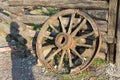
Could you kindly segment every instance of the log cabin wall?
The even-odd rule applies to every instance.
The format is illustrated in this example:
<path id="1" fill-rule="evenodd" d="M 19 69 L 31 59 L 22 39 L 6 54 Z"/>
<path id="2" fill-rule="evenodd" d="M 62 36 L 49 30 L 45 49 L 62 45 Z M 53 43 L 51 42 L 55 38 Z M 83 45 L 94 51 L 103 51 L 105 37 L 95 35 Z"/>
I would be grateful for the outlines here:
<path id="1" fill-rule="evenodd" d="M 116 15 L 117 0 L 73 0 L 75 1 L 71 0 L 40 0 L 8 0 L 8 4 L 7 6 L 0 3 L 0 8 L 4 9 L 16 15 L 13 17 L 17 19 L 20 24 L 21 27 L 23 28 L 24 25 L 24 27 L 26 26 L 22 23 L 38 23 L 42 24 L 51 16 L 45 16 L 39 15 L 41 16 L 35 15 L 32 16 L 30 15 L 21 14 L 23 13 L 23 8 L 27 7 L 28 6 L 42 6 L 46 7 L 50 6 L 51 7 L 55 7 L 63 9 L 79 9 L 89 14 L 95 21 L 98 24 L 102 39 L 101 53 L 101 54 L 103 53 L 108 54 L 108 52 L 113 52 L 111 53 L 109 54 L 113 54 L 114 51 L 115 50 L 111 51 L 107 50 L 111 48 L 108 47 L 112 45 L 109 44 L 112 44 L 115 37 L 115 23 L 116 18 L 115 13 Z M 28 38 L 29 36 L 26 37 L 26 33 L 23 31 L 22 30 L 29 31 L 29 32 L 33 32 L 33 35 L 31 35 L 32 37 L 35 33 L 35 31 L 31 31 L 27 29 L 23 29 L 22 28 L 20 33 L 25 37 Z M 2 20 L 9 20 L 9 18 L 7 19 L 0 14 Z M 10 29 L 4 29 L 3 31 L 7 32 L 8 34 L 9 30 Z M 18 14 L 17 15 L 18 11 L 20 14 L 22 16 L 17 16 Z M 0 27 L 1 31 L 3 29 Z M 112 20 L 115 19 L 114 21 Z M 34 17 L 34 21 L 33 19 Z M 113 15 L 115 16 L 112 16 Z"/>

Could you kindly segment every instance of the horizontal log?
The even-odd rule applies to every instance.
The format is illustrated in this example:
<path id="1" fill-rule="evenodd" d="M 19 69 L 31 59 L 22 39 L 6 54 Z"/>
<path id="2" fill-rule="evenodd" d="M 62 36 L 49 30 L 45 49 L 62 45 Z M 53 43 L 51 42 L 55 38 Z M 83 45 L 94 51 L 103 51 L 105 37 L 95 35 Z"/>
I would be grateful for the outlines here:
<path id="1" fill-rule="evenodd" d="M 107 32 L 108 28 L 108 22 L 107 21 L 99 20 L 95 20 L 95 22 L 96 22 L 98 26 L 100 31 L 105 32 Z"/>
<path id="2" fill-rule="evenodd" d="M 90 9 L 108 9 L 108 5 L 107 1 L 88 1 L 74 0 L 76 1 L 70 0 L 64 0 L 66 1 L 60 0 L 43 0 L 45 1 L 41 0 L 10 0 L 9 3 L 9 5 L 14 6 L 43 6 L 47 7 L 48 6 L 62 8 L 75 8 Z"/>
<path id="3" fill-rule="evenodd" d="M 95 58 L 99 58 L 104 59 L 106 58 L 105 53 L 101 52 L 98 52 L 100 53 L 96 54 Z M 92 55 L 87 53 L 90 52 L 94 51 L 91 49 L 86 50 L 85 52 L 83 52 L 82 56 L 87 57 L 88 57 Z"/>
<path id="4" fill-rule="evenodd" d="M 0 17 L 3 21 L 7 22 L 9 24 L 6 24 L 2 22 L 0 24 L 0 31 L 4 32 L 6 34 L 10 34 L 11 32 L 10 28 L 11 30 L 10 26 L 12 23 L 16 23 L 14 24 L 20 27 L 19 28 L 18 31 L 19 29 L 19 34 L 25 39 L 27 40 L 27 44 L 26 45 L 30 48 L 32 48 L 32 39 L 31 38 L 38 36 L 35 34 L 39 33 L 35 31 L 28 28 L 27 29 L 27 25 L 24 24 L 19 21 L 20 20 L 14 19 L 12 21 L 12 19 L 4 15 L 3 16 L 0 12 Z M 3 18 L 1 18 L 1 17 L 2 17 Z M 9 20 L 8 21 L 8 19 L 9 19 Z"/>
<path id="5" fill-rule="evenodd" d="M 9 25 L 11 21 L 10 17 L 3 15 L 5 14 L 0 13 L 0 22 L 4 21 L 8 23 Z"/>
<path id="6" fill-rule="evenodd" d="M 108 29 L 108 22 L 107 21 L 105 21 L 106 18 L 107 10 L 83 10 L 86 12 L 91 16 L 91 15 L 94 15 L 94 17 L 92 16 L 93 18 L 95 18 L 95 21 L 98 24 L 98 27 L 99 27 L 100 31 L 104 31 L 104 32 L 107 32 L 107 29 Z M 44 15 L 24 15 L 24 16 L 19 17 L 18 19 L 20 20 L 21 22 L 23 22 L 23 23 L 34 23 L 34 24 L 43 24 L 49 18 L 49 16 L 44 16 Z M 63 22 L 68 22 L 68 20 L 66 19 Z M 105 20 L 99 20 L 100 18 Z M 55 22 L 56 25 L 58 22 Z M 75 22 L 77 22 L 77 20 Z M 66 24 L 63 24 L 66 25 Z M 95 18 L 95 17 L 97 17 Z M 97 18 L 97 20 L 96 19 Z M 102 17 L 102 18 L 101 17 Z M 99 18 L 99 19 L 98 18 Z"/>
<path id="7" fill-rule="evenodd" d="M 43 24 L 49 17 L 49 16 L 35 15 L 26 15 L 18 17 L 17 18 L 17 19 L 24 23 L 30 23 L 39 24 Z M 100 31 L 108 32 L 107 31 L 107 21 L 100 20 L 96 20 L 94 21 L 98 24 Z M 63 22 L 68 22 L 68 19 L 67 18 L 62 20 L 65 20 Z M 54 25 L 57 24 L 59 22 L 56 21 Z M 68 25 L 65 23 L 64 23 L 64 25 Z M 77 22 L 77 21 L 78 20 L 74 21 Z M 56 26 L 57 26 L 58 25 L 56 25 Z"/>
<path id="8" fill-rule="evenodd" d="M 11 51 L 11 48 L 9 47 L 0 47 L 0 54 L 2 52 L 6 52 Z"/>
<path id="9" fill-rule="evenodd" d="M 24 15 L 19 17 L 18 15 L 16 19 L 19 20 L 16 22 L 18 22 L 21 23 L 19 22 L 26 23 L 30 23 L 39 24 L 43 24 L 49 17 L 50 16 L 46 16 L 34 15 Z M 97 23 L 100 30 L 100 31 L 107 32 L 107 21 L 99 20 L 95 20 L 96 24 Z M 12 22 L 10 18 L 1 13 L 0 14 L 0 19 L 1 19 L 6 22 L 10 24 L 10 22 Z M 67 19 L 63 19 L 66 20 L 62 22 L 67 22 L 65 21 L 69 22 L 68 21 Z M 59 22 L 55 22 L 55 24 L 54 25 L 58 23 Z M 77 22 L 77 21 L 78 20 L 74 21 Z M 63 24 L 66 25 L 66 23 Z"/>
<path id="10" fill-rule="evenodd" d="M 26 27 L 28 25 L 23 24 L 18 18 L 11 18 L 1 13 L 0 14 L 1 23 L 0 24 L 3 25 L 2 22 L 3 21 L 8 23 L 9 24 L 13 23 L 11 22 L 16 22 L 16 24 L 18 24 L 20 28 L 20 30 L 25 30 L 23 31 L 28 30 L 29 32 L 33 32 L 33 34 L 29 34 L 29 36 L 34 36 L 35 32 L 36 31 L 31 30 Z M 15 14 L 14 17 L 17 17 Z M 7 32 L 9 32 L 8 30 Z"/>
<path id="11" fill-rule="evenodd" d="M 9 9 L 8 5 L 5 4 L 0 1 L 0 9 L 3 9 L 8 11 Z"/>
<path id="12" fill-rule="evenodd" d="M 11 13 L 18 15 L 20 15 L 24 14 L 23 7 L 22 6 L 12 7 L 8 6 L 8 5 L 1 2 L 0 3 L 0 9 L 2 9 L 10 12 Z"/>
<path id="13" fill-rule="evenodd" d="M 20 16 L 20 18 L 19 19 L 25 23 L 30 23 L 41 24 L 45 22 L 49 17 L 50 16 L 38 15 L 23 15 L 25 16 Z M 90 16 L 96 19 L 106 20 L 106 18 L 107 10 L 84 10 L 84 12 L 88 13 Z"/>
<path id="14" fill-rule="evenodd" d="M 48 16 L 36 15 L 24 15 L 17 18 L 17 19 L 24 23 L 31 23 L 38 24 L 42 24 L 50 17 Z"/>
<path id="15" fill-rule="evenodd" d="M 107 20 L 106 17 L 106 16 L 108 12 L 108 10 L 82 10 L 91 16 L 92 17 L 96 19 Z"/>
<path id="16" fill-rule="evenodd" d="M 0 25 L 0 31 L 1 31 L 7 34 L 10 34 L 10 25 L 12 22 L 16 22 L 16 24 L 18 24 L 20 28 L 20 30 L 26 30 L 27 29 L 30 33 L 29 28 L 28 30 L 26 26 L 28 26 L 24 24 L 17 20 L 12 19 L 9 17 L 1 13 L 0 14 L 0 22 L 1 20 Z M 30 35 L 28 36 L 33 37 L 35 33 L 35 31 Z M 32 29 L 32 31 L 33 31 L 33 30 Z M 23 36 L 24 36 L 24 35 L 23 34 Z"/>

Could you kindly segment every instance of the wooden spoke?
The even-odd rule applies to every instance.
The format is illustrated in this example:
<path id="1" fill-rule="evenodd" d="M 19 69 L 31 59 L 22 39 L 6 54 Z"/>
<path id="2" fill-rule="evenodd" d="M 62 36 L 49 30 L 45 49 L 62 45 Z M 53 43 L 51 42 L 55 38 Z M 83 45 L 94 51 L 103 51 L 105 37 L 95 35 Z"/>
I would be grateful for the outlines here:
<path id="1" fill-rule="evenodd" d="M 68 55 L 69 59 L 69 66 L 72 67 L 73 65 L 72 60 L 72 56 L 70 52 L 70 50 L 67 50 L 69 57 Z"/>
<path id="2" fill-rule="evenodd" d="M 55 47 L 55 45 L 48 45 L 41 48 L 44 50 L 49 49 L 51 49 Z"/>
<path id="3" fill-rule="evenodd" d="M 71 35 L 74 37 L 81 28 L 82 30 L 82 27 L 84 27 L 86 23 L 86 19 L 84 19 L 78 27 L 73 31 Z"/>
<path id="4" fill-rule="evenodd" d="M 77 20 L 74 25 L 73 27 L 76 27 L 82 20 L 82 18 L 80 18 L 76 19 L 78 18 L 74 19 Z"/>
<path id="5" fill-rule="evenodd" d="M 50 31 L 46 31 L 45 34 L 46 35 L 50 35 L 52 33 Z"/>
<path id="6" fill-rule="evenodd" d="M 62 30 L 65 34 L 66 32 L 64 24 L 63 26 L 62 18 L 61 16 L 58 17 L 62 28 Z"/>
<path id="7" fill-rule="evenodd" d="M 48 45 L 43 47 L 42 48 L 42 52 L 45 58 L 46 58 L 52 49 L 53 47 L 54 49 L 55 45 Z"/>
<path id="8" fill-rule="evenodd" d="M 44 37 L 48 39 L 53 40 L 55 38 L 50 36 L 45 35 Z"/>
<path id="9" fill-rule="evenodd" d="M 68 33 L 70 34 L 72 30 L 72 26 L 73 28 L 72 24 L 75 16 L 75 14 L 72 14 L 71 17 L 69 26 Z"/>
<path id="10" fill-rule="evenodd" d="M 84 63 L 84 59 L 75 49 L 71 49 L 75 55 L 77 55 L 82 61 L 82 63 Z"/>
<path id="11" fill-rule="evenodd" d="M 59 32 L 54 26 L 50 24 L 50 26 L 57 34 Z"/>
<path id="12" fill-rule="evenodd" d="M 86 44 L 80 44 L 78 43 L 75 45 L 83 47 L 92 48 L 94 46 Z"/>
<path id="13" fill-rule="evenodd" d="M 61 70 L 62 69 L 62 65 L 64 58 L 64 56 L 66 52 L 65 49 L 62 53 L 60 61 L 58 66 L 58 70 Z"/>
<path id="14" fill-rule="evenodd" d="M 86 38 L 87 38 L 87 37 L 95 34 L 93 30 L 92 32 L 91 32 L 87 34 L 85 34 L 79 37 Z"/>
<path id="15" fill-rule="evenodd" d="M 53 40 L 55 38 L 55 34 L 48 31 L 47 30 L 44 34 L 44 37 L 48 39 Z M 50 35 L 51 35 L 51 36 L 50 37 Z"/>
<path id="16" fill-rule="evenodd" d="M 49 56 L 46 60 L 49 61 L 54 58 L 55 55 L 61 51 L 61 49 L 57 49 L 53 54 Z"/>
<path id="17" fill-rule="evenodd" d="M 82 43 L 80 44 L 86 43 L 86 39 L 84 38 L 79 37 L 75 37 L 76 44 L 77 43 Z"/>

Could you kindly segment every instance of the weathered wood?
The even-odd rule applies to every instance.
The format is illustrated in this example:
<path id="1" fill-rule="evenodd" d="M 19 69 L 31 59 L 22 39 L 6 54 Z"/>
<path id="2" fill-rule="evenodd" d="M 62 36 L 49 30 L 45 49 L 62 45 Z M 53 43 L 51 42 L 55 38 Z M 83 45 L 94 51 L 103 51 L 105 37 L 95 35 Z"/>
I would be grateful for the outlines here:
<path id="1" fill-rule="evenodd" d="M 27 23 L 41 24 L 43 24 L 49 17 L 50 16 L 37 15 L 25 15 L 21 16 L 18 16 L 17 18 L 20 22 Z M 100 31 L 107 32 L 107 21 L 99 20 L 95 20 L 95 21 L 99 26 Z M 63 20 L 65 21 L 62 22 L 65 22 L 69 20 L 67 18 Z M 56 20 L 55 24 L 59 23 L 57 22 Z M 64 23 L 64 25 L 68 25 L 66 24 Z M 77 20 L 76 21 L 77 23 Z"/>
<path id="2" fill-rule="evenodd" d="M 120 67 L 120 0 L 119 1 L 119 7 L 118 12 L 119 10 L 118 14 L 117 27 L 117 37 L 116 50 L 116 66 L 119 67 Z"/>
<path id="3" fill-rule="evenodd" d="M 96 54 L 95 58 L 99 58 L 104 59 L 106 58 L 105 53 L 101 52 L 97 53 L 99 54 Z M 91 49 L 89 49 L 85 51 L 83 55 L 82 53 L 82 56 L 87 57 L 91 56 L 92 55 L 87 53 L 90 52 L 94 51 Z"/>
<path id="4" fill-rule="evenodd" d="M 17 15 L 21 15 L 24 14 L 23 7 L 22 6 L 12 7 L 11 7 L 6 4 L 2 4 L 4 3 L 0 2 L 0 9 L 2 9 L 10 12 Z"/>
<path id="5" fill-rule="evenodd" d="M 8 26 L 7 28 L 7 26 L 0 23 L 0 31 L 5 33 L 6 34 L 10 34 L 10 27 Z"/>
<path id="6" fill-rule="evenodd" d="M 65 1 L 61 0 L 43 0 L 45 1 L 41 0 L 10 0 L 9 3 L 9 5 L 14 6 L 46 6 L 47 7 L 48 6 L 62 8 L 75 8 L 90 9 L 108 9 L 108 5 L 107 1 L 85 1 L 81 0 L 83 1 L 79 0 L 74 0 L 76 1 L 70 0 L 63 0 Z"/>
<path id="7" fill-rule="evenodd" d="M 11 51 L 11 48 L 9 47 L 0 47 L 0 52 L 6 52 Z"/>
<path id="8" fill-rule="evenodd" d="M 108 24 L 107 26 L 108 22 L 107 21 L 99 20 L 95 20 L 95 21 L 98 25 L 100 31 L 103 32 L 107 32 Z M 106 34 L 106 36 L 107 36 L 107 35 Z"/>
<path id="9" fill-rule="evenodd" d="M 8 6 L 4 4 L 0 1 L 0 8 L 8 11 L 9 9 L 8 10 L 9 7 Z"/>
<path id="10" fill-rule="evenodd" d="M 38 24 L 42 24 L 50 17 L 48 16 L 36 15 L 24 15 L 17 18 L 17 19 L 24 23 L 31 23 Z"/>
<path id="11" fill-rule="evenodd" d="M 12 13 L 17 15 L 21 15 L 25 14 L 24 11 L 24 10 L 22 6 L 19 6 L 15 7 L 9 7 L 8 10 Z"/>
<path id="12" fill-rule="evenodd" d="M 108 12 L 108 10 L 98 10 L 92 9 L 94 10 L 82 10 L 91 16 L 92 17 L 96 19 L 105 20 L 106 20 L 106 16 Z"/>
<path id="13" fill-rule="evenodd" d="M 5 16 L 4 14 L 0 13 L 0 20 L 1 22 L 4 21 L 10 24 L 11 20 L 10 17 Z"/>
<path id="14" fill-rule="evenodd" d="M 20 20 L 24 20 L 25 23 L 30 23 L 28 22 L 32 23 L 30 22 L 35 23 L 39 24 L 40 22 L 40 25 L 42 21 L 42 23 L 45 22 L 49 17 L 50 16 L 38 15 L 23 15 L 25 16 L 21 16 L 19 17 L 23 19 Z M 94 19 L 106 20 L 106 16 L 107 12 L 106 10 L 84 10 L 84 12 L 88 13 L 91 17 L 96 18 Z"/>
<path id="15" fill-rule="evenodd" d="M 116 22 L 117 10 L 118 0 L 109 0 L 109 10 L 108 23 L 108 43 L 113 43 L 115 38 Z"/>
<path id="16" fill-rule="evenodd" d="M 2 16 L 3 21 L 8 22 L 9 25 L 3 24 L 1 21 L 0 26 L 0 31 L 4 32 L 4 33 L 8 34 L 12 33 L 10 31 L 10 25 L 13 21 L 14 22 L 19 26 L 19 34 L 24 38 L 27 40 L 27 46 L 30 48 L 32 48 L 32 39 L 30 39 L 37 36 L 37 34 L 36 36 L 37 32 L 26 27 L 28 25 L 26 25 L 22 23 L 18 20 L 17 19 L 13 19 L 13 20 L 8 17 L 4 15 L 0 15 L 1 18 Z M 1 14 L 1 13 L 0 12 L 0 14 Z M 9 20 L 8 21 L 8 19 L 9 19 Z"/>
<path id="17" fill-rule="evenodd" d="M 28 47 L 30 48 L 32 44 L 32 43 L 31 40 L 32 42 L 31 38 L 34 37 L 35 33 L 35 31 L 27 29 L 22 29 L 24 30 L 20 29 L 19 32 L 20 35 L 26 39 L 27 39 L 28 43 Z M 3 30 L 5 34 L 6 32 L 6 36 L 8 34 L 10 34 L 10 26 L 5 25 L 1 23 L 0 24 L 0 29 L 2 32 Z M 101 48 L 101 52 L 106 53 L 107 49 L 107 47 L 106 46 L 102 46 Z M 22 27 L 22 25 L 19 26 Z M 105 36 L 104 34 L 103 36 Z"/>
<path id="18" fill-rule="evenodd" d="M 115 62 L 115 43 L 108 44 L 109 47 L 108 48 L 108 58 L 109 62 L 114 64 Z"/>
<path id="19" fill-rule="evenodd" d="M 13 22 L 15 22 L 19 25 L 20 29 L 26 31 L 24 30 L 28 30 L 29 32 L 34 32 L 32 33 L 34 34 L 28 34 L 29 36 L 33 36 L 35 33 L 36 32 L 32 30 L 30 31 L 29 31 L 31 29 L 29 29 L 25 26 L 28 26 L 22 23 L 24 22 L 22 22 L 17 18 L 11 18 L 1 13 L 0 12 L 0 17 L 1 21 L 3 21 L 9 24 Z M 14 17 L 18 17 L 16 16 L 14 15 Z M 0 23 L 1 25 L 3 24 L 1 23 Z M 8 30 L 7 32 L 9 32 Z"/>
<path id="20" fill-rule="evenodd" d="M 103 42 L 107 42 L 107 33 L 102 31 L 100 32 L 101 36 Z"/>
<path id="21" fill-rule="evenodd" d="M 108 52 L 108 46 L 106 42 L 102 42 L 100 52 L 105 53 L 107 54 Z"/>
<path id="22" fill-rule="evenodd" d="M 34 37 L 35 33 L 34 31 L 27 29 L 23 30 L 18 30 L 20 31 L 19 34 L 28 41 L 27 47 L 30 48 L 31 48 L 32 42 L 31 38 Z M 1 23 L 0 24 L 0 30 L 4 32 L 5 33 L 7 34 L 5 35 L 10 34 L 10 26 L 7 26 Z M 103 53 L 106 53 L 108 48 L 107 45 L 107 43 L 106 45 L 104 41 L 102 48 L 101 46 L 101 50 L 99 50 Z M 22 27 L 21 25 L 20 27 Z M 31 36 L 31 34 L 32 34 L 32 35 Z"/>

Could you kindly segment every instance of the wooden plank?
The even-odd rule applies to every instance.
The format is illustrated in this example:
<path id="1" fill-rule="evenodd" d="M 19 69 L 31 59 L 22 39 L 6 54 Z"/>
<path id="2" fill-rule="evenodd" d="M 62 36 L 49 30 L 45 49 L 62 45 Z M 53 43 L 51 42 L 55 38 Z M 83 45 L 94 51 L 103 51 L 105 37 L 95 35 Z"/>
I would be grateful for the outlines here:
<path id="1" fill-rule="evenodd" d="M 104 59 L 106 58 L 105 53 L 101 52 L 98 53 L 100 54 L 96 54 L 95 57 L 95 58 L 99 58 Z M 81 54 L 83 55 L 81 56 L 88 57 L 92 55 L 87 53 L 90 52 L 94 51 L 91 49 L 89 49 L 83 52 L 85 53 Z"/>
<path id="2" fill-rule="evenodd" d="M 81 0 L 83 1 L 79 0 L 74 0 L 76 1 L 72 0 L 63 0 L 65 1 L 61 0 L 43 0 L 45 1 L 41 0 L 10 0 L 9 3 L 9 5 L 14 6 L 46 6 L 47 7 L 48 6 L 60 8 L 75 8 L 90 9 L 108 9 L 108 5 L 107 1 L 86 1 L 88 0 L 85 1 Z"/>
<path id="3" fill-rule="evenodd" d="M 107 58 L 109 62 L 114 64 L 115 62 L 115 43 L 108 44 L 109 47 L 108 48 L 108 53 Z"/>
<path id="4" fill-rule="evenodd" d="M 3 14 L 1 12 L 0 14 L 0 20 L 1 22 L 4 21 L 8 23 L 12 22 L 11 21 L 11 19 Z"/>
<path id="5" fill-rule="evenodd" d="M 22 6 L 12 7 L 9 6 L 1 2 L 0 3 L 0 9 L 2 9 L 10 12 L 17 15 L 21 15 L 24 14 L 23 7 Z"/>
<path id="6" fill-rule="evenodd" d="M 12 50 L 11 47 L 7 46 L 3 46 L 2 48 L 0 45 L 0 53 L 3 52 L 8 52 Z"/>
<path id="7" fill-rule="evenodd" d="M 102 52 L 106 54 L 108 53 L 108 46 L 106 42 L 102 42 L 102 43 L 101 47 L 100 52 Z"/>
<path id="8" fill-rule="evenodd" d="M 117 6 L 118 0 L 109 0 L 109 9 L 108 22 L 108 43 L 113 43 L 114 41 L 115 36 L 116 24 L 116 20 L 117 10 Z"/>
<path id="9" fill-rule="evenodd" d="M 26 38 L 27 43 L 26 46 L 31 49 L 32 49 L 32 39 L 31 38 L 38 36 L 36 34 L 37 32 L 33 30 L 28 29 L 28 28 L 23 29 L 23 27 L 24 25 L 19 24 L 21 23 L 15 23 L 19 25 L 19 30 L 18 28 L 19 32 L 19 35 L 23 37 L 25 40 Z M 6 35 L 11 34 L 11 31 L 10 28 L 11 30 L 10 26 L 6 26 L 5 24 L 0 23 L 0 31 L 4 32 Z M 23 42 L 22 38 L 18 36 L 14 36 L 15 39 L 22 43 Z"/>
<path id="10" fill-rule="evenodd" d="M 5 10 L 9 10 L 7 5 L 3 4 L 0 0 L 0 8 Z"/>
<path id="11" fill-rule="evenodd" d="M 105 33 L 106 31 L 106 37 L 107 35 L 108 23 L 107 21 L 99 20 L 95 20 L 95 21 L 99 27 L 99 29 L 100 31 Z M 106 40 L 107 40 L 107 39 L 106 38 Z"/>
<path id="12" fill-rule="evenodd" d="M 42 24 L 50 17 L 48 16 L 36 15 L 24 15 L 17 18 L 18 19 L 22 22 L 25 23 L 31 23 L 38 24 Z"/>
<path id="13" fill-rule="evenodd" d="M 116 21 L 117 17 L 117 10 L 118 4 L 118 0 L 110 0 L 109 3 L 109 10 L 108 15 L 109 13 L 108 18 L 108 34 L 107 32 L 108 37 L 107 40 L 109 48 L 108 50 L 110 51 L 108 51 L 109 55 L 108 58 L 111 63 L 115 63 L 115 46 L 116 40 L 115 42 L 116 38 L 115 40 L 116 33 L 115 35 L 116 31 L 115 33 L 116 29 L 116 25 L 117 19 Z"/>
<path id="14" fill-rule="evenodd" d="M 21 21 L 19 22 L 28 23 L 41 24 L 43 24 L 49 17 L 50 16 L 37 15 L 24 15 L 16 18 L 19 20 Z M 95 21 L 99 26 L 100 31 L 107 32 L 107 28 L 108 24 L 107 26 L 107 21 L 99 20 L 95 20 Z M 64 22 L 69 20 L 65 19 L 64 18 Z M 57 20 L 55 23 L 57 24 Z M 66 23 L 65 25 L 67 25 Z M 77 20 L 76 21 L 77 23 Z"/>
<path id="15" fill-rule="evenodd" d="M 31 23 L 38 24 L 42 24 L 50 17 L 48 16 L 34 15 L 26 15 L 22 16 L 17 18 L 17 19 L 24 23 Z M 99 20 L 95 20 L 95 21 L 99 26 L 100 31 L 107 32 L 107 21 Z M 68 20 L 66 19 L 65 19 L 64 22 Z M 55 23 L 57 23 L 56 21 Z M 65 25 L 66 25 L 66 24 L 65 23 Z"/>
<path id="16" fill-rule="evenodd" d="M 92 17 L 96 19 L 107 20 L 106 17 L 106 16 L 108 12 L 108 10 L 98 10 L 92 9 L 94 10 L 82 10 L 87 13 Z"/>
<path id="17" fill-rule="evenodd" d="M 120 67 L 120 0 L 119 1 L 119 8 L 118 12 L 119 10 L 118 15 L 118 19 L 117 23 L 118 21 L 117 26 L 118 26 L 117 29 L 117 37 L 116 50 L 116 66 L 119 67 Z"/>
<path id="18" fill-rule="evenodd" d="M 102 42 L 107 42 L 107 33 L 106 32 L 100 31 L 101 36 L 102 40 Z"/>

